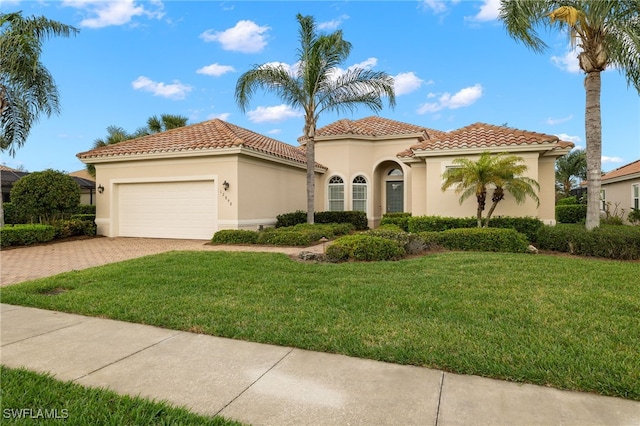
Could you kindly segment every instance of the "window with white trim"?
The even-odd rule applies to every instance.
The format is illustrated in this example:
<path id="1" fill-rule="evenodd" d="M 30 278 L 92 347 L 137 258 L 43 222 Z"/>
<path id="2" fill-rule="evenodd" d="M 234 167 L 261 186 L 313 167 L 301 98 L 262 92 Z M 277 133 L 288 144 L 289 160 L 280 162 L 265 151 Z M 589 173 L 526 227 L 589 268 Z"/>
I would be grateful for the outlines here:
<path id="1" fill-rule="evenodd" d="M 330 178 L 328 185 L 328 191 L 329 211 L 344 211 L 344 183 L 343 179 L 338 176 L 334 176 Z"/>
<path id="2" fill-rule="evenodd" d="M 600 195 L 601 203 L 601 209 L 602 211 L 606 211 L 606 191 L 605 189 L 601 189 Z"/>
<path id="3" fill-rule="evenodd" d="M 634 209 L 640 209 L 640 184 L 633 184 L 632 187 L 632 205 Z"/>
<path id="4" fill-rule="evenodd" d="M 365 178 L 361 175 L 355 177 L 352 183 L 352 211 L 361 211 L 366 212 L 367 200 L 367 183 Z"/>

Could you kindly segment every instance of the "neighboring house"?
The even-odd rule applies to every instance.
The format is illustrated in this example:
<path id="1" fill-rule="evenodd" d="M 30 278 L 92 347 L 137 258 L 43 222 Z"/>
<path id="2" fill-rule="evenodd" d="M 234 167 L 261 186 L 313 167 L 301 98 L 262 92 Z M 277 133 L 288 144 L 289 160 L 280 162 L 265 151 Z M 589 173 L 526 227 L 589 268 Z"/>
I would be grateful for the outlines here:
<path id="1" fill-rule="evenodd" d="M 218 119 L 208 121 L 99 148 L 78 154 L 81 161 L 96 166 L 96 183 L 105 190 L 97 196 L 97 233 L 111 237 L 119 236 L 209 239 L 218 229 L 255 229 L 261 226 L 274 226 L 278 214 L 306 209 L 306 161 L 303 147 L 295 147 Z M 475 197 L 460 206 L 454 190 L 441 191 L 442 174 L 455 158 L 463 156 L 475 158 L 484 151 L 513 153 L 522 157 L 528 167 L 527 175 L 540 183 L 540 207 L 530 199 L 518 207 L 509 194 L 496 211 L 496 215 L 529 216 L 538 217 L 547 223 L 555 223 L 555 159 L 569 152 L 574 144 L 561 141 L 555 136 L 478 123 L 450 132 L 445 132 L 377 117 L 370 117 L 357 120 L 340 120 L 316 130 L 316 211 L 335 210 L 361 210 L 366 212 L 371 227 L 377 226 L 384 212 L 411 212 L 415 215 L 433 215 L 467 217 L 475 215 Z"/>
<path id="2" fill-rule="evenodd" d="M 81 196 L 80 203 L 82 204 L 95 205 L 96 195 L 96 190 L 95 179 L 87 170 L 83 169 L 74 172 L 68 173 L 79 183 L 81 190 Z"/>
<path id="3" fill-rule="evenodd" d="M 0 164 L 1 185 L 3 202 L 10 202 L 10 192 L 15 182 L 19 179 L 29 174 L 29 172 L 25 172 L 10 168 Z M 82 171 L 78 171 L 70 174 L 79 186 L 81 193 L 80 204 L 95 204 L 95 182 L 88 177 L 82 175 Z"/>
<path id="4" fill-rule="evenodd" d="M 602 186 L 601 192 L 603 203 L 611 203 L 610 208 L 612 211 L 617 207 L 619 213 L 621 208 L 625 210 L 625 219 L 628 212 L 633 208 L 640 209 L 640 159 L 618 168 L 607 173 L 602 176 Z"/>

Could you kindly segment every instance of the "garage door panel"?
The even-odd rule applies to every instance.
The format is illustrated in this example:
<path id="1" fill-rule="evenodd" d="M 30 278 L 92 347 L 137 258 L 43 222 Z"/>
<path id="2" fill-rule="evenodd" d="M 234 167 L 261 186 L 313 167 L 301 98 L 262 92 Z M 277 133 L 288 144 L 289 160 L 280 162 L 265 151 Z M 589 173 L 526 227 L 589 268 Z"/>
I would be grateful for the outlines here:
<path id="1" fill-rule="evenodd" d="M 119 211 L 119 236 L 165 238 L 210 239 L 217 229 L 217 198 L 213 181 L 189 181 L 185 182 L 139 183 L 120 184 L 118 193 Z"/>

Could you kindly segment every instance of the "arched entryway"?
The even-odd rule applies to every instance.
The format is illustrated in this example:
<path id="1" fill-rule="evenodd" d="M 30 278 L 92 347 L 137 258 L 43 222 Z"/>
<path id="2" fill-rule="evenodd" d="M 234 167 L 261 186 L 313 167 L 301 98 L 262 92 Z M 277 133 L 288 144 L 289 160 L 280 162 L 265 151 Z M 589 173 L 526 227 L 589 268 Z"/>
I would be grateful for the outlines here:
<path id="1" fill-rule="evenodd" d="M 405 193 L 405 172 L 400 164 L 394 161 L 388 160 L 380 163 L 375 169 L 374 186 L 374 226 L 378 225 L 384 213 L 401 212 L 405 211 L 406 194 Z"/>

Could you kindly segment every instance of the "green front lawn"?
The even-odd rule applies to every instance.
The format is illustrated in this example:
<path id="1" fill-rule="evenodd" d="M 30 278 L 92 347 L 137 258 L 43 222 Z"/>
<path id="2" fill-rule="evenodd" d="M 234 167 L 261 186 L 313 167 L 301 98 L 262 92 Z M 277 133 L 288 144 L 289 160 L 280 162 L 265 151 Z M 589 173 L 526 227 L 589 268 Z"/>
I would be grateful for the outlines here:
<path id="1" fill-rule="evenodd" d="M 10 369 L 0 365 L 2 384 L 0 405 L 3 423 L 33 425 L 31 424 L 98 425 L 187 425 L 238 426 L 242 424 L 219 417 L 207 417 L 194 414 L 183 408 L 178 408 L 164 402 L 152 401 L 138 397 L 120 396 L 110 390 L 89 388 L 70 382 L 62 382 L 54 379 L 49 375 L 30 372 L 23 369 Z"/>
<path id="2" fill-rule="evenodd" d="M 329 264 L 300 263 L 284 255 L 263 253 L 172 252 L 56 276 L 2 289 L 2 302 L 110 318 L 208 334 L 406 364 L 425 366 L 456 372 L 604 394 L 640 400 L 640 263 L 622 262 L 539 255 L 496 253 L 439 253 L 396 262 Z"/>

